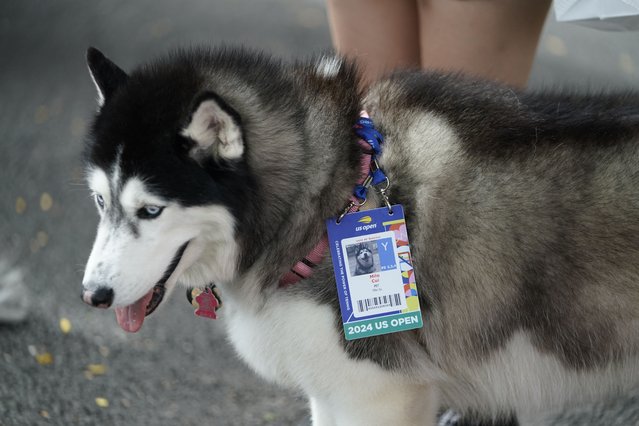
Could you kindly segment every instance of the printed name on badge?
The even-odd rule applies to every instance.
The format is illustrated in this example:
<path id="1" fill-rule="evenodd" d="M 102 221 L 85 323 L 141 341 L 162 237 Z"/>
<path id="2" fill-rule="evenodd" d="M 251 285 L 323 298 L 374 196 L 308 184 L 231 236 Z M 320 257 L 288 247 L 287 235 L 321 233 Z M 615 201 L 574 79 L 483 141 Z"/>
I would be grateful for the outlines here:
<path id="1" fill-rule="evenodd" d="M 346 214 L 339 224 L 333 219 L 327 221 L 329 243 L 336 279 L 345 335 L 348 340 L 408 330 L 422 327 L 423 323 L 420 309 L 403 209 L 401 205 L 393 205 L 391 214 L 386 207 L 376 209 Z"/>

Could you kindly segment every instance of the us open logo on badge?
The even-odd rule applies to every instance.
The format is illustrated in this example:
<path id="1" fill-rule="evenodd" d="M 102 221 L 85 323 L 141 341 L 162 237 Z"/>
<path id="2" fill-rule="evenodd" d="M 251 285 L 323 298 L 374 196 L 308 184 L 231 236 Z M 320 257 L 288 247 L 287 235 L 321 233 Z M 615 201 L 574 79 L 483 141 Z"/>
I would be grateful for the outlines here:
<path id="1" fill-rule="evenodd" d="M 333 261 L 339 296 L 345 335 L 348 340 L 401 331 L 422 327 L 422 320 L 403 211 L 401 205 L 392 206 L 392 214 L 385 208 L 347 214 L 338 225 L 334 220 L 327 221 L 330 248 Z"/>

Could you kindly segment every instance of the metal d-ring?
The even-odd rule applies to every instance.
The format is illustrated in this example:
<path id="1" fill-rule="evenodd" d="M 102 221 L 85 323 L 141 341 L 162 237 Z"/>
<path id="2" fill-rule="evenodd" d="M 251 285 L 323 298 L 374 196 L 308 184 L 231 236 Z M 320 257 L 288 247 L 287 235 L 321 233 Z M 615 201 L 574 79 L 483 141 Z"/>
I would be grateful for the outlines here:
<path id="1" fill-rule="evenodd" d="M 366 204 L 367 200 L 367 198 L 363 198 L 361 202 L 359 201 L 352 201 L 351 203 L 352 205 L 348 208 L 353 207 L 358 207 L 358 208 Z"/>

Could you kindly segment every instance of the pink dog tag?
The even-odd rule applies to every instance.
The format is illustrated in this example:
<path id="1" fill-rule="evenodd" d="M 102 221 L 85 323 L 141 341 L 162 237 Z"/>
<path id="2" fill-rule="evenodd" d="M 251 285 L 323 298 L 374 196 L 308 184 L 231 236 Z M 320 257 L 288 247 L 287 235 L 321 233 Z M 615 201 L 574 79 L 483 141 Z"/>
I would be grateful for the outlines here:
<path id="1" fill-rule="evenodd" d="M 217 319 L 216 311 L 220 306 L 218 299 L 215 294 L 210 287 L 206 287 L 203 291 L 196 295 L 193 300 L 193 304 L 196 308 L 195 315 L 212 319 Z"/>

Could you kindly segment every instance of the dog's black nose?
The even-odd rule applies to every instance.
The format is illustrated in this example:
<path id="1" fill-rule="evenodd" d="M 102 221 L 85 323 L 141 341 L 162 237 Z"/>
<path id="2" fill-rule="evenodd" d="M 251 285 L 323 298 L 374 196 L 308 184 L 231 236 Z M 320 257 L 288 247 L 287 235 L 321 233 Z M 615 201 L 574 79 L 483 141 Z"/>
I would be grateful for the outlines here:
<path id="1" fill-rule="evenodd" d="M 98 308 L 107 308 L 111 306 L 114 297 L 114 293 L 112 289 L 104 287 L 100 287 L 94 292 L 92 292 L 87 290 L 83 291 L 82 300 L 83 298 L 84 302 Z"/>

